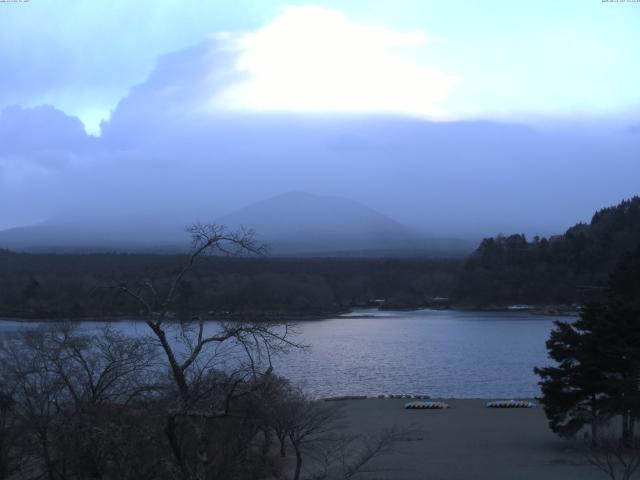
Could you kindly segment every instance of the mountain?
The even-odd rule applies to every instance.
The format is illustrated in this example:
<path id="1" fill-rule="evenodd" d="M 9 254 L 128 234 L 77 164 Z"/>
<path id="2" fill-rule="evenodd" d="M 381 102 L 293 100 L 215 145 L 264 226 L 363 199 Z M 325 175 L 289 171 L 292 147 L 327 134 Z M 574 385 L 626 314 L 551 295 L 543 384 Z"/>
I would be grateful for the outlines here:
<path id="1" fill-rule="evenodd" d="M 471 253 L 472 242 L 457 239 L 439 238 L 428 238 L 385 215 L 358 202 L 344 197 L 315 195 L 305 192 L 295 191 L 280 195 L 252 204 L 219 218 L 218 222 L 231 228 L 250 227 L 256 231 L 259 240 L 267 243 L 272 254 L 302 255 L 363 256 L 456 255 Z"/>
<path id="2" fill-rule="evenodd" d="M 259 240 L 269 243 L 272 253 L 318 253 L 352 251 L 385 250 L 394 250 L 418 247 L 420 239 L 418 235 L 394 220 L 358 202 L 341 197 L 315 195 L 304 192 L 289 192 L 247 206 L 218 219 L 218 223 L 234 228 L 245 227 L 255 229 Z"/>
<path id="3" fill-rule="evenodd" d="M 370 256 L 447 255 L 469 253 L 472 247 L 470 242 L 446 239 L 427 239 L 396 221 L 362 204 L 348 198 L 316 195 L 298 191 L 283 194 L 249 205 L 215 219 L 216 223 L 235 229 L 242 227 L 255 230 L 258 241 L 267 244 L 271 255 Z M 174 214 L 162 216 L 127 215 L 105 218 L 87 218 L 71 220 L 53 220 L 29 226 L 0 231 L 0 248 L 47 251 L 81 251 L 112 250 L 165 252 L 183 250 L 189 241 L 183 227 L 203 217 L 188 213 Z"/>

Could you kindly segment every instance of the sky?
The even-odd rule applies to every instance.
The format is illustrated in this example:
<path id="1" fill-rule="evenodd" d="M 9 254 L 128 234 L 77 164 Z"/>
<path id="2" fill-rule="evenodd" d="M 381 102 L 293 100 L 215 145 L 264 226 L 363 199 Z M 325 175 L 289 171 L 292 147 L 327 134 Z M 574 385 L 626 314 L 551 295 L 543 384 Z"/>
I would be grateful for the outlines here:
<path id="1" fill-rule="evenodd" d="M 639 192 L 640 88 L 640 3 L 592 0 L 486 1 L 365 0 L 312 2 L 214 1 L 32 0 L 0 4 L 0 229 L 89 210 L 193 210 L 213 204 L 222 212 L 294 188 L 353 197 L 406 223 L 449 234 L 519 228 L 546 233 L 585 219 L 590 211 Z M 161 200 L 149 191 L 167 189 L 167 183 L 177 183 Z M 210 190 L 200 183 L 203 177 L 213 176 L 218 186 Z M 428 204 L 427 213 L 415 206 Z M 251 172 L 262 172 L 258 182 Z"/>
<path id="2" fill-rule="evenodd" d="M 311 3 L 262 1 L 158 1 L 32 0 L 26 3 L 7 3 L 0 5 L 0 65 L 2 69 L 0 106 L 49 104 L 80 118 L 91 133 L 98 133 L 100 120 L 104 120 L 133 86 L 146 80 L 161 55 L 191 46 L 216 33 L 246 33 L 245 54 L 239 64 L 258 76 L 248 98 L 241 89 L 232 105 L 259 108 L 319 108 L 303 91 L 292 89 L 282 78 L 320 83 L 334 82 L 326 108 L 339 105 L 344 109 L 391 109 L 451 118 L 527 119 L 532 117 L 625 115 L 634 113 L 640 105 L 640 62 L 635 61 L 640 55 L 640 6 L 632 3 L 606 3 L 596 0 L 578 0 L 525 2 L 505 1 L 457 1 L 455 7 L 440 1 L 340 1 Z M 396 92 L 374 102 L 376 89 L 383 83 Z M 345 102 L 357 88 L 366 87 L 354 100 Z M 363 76 L 374 82 L 364 85 Z"/>

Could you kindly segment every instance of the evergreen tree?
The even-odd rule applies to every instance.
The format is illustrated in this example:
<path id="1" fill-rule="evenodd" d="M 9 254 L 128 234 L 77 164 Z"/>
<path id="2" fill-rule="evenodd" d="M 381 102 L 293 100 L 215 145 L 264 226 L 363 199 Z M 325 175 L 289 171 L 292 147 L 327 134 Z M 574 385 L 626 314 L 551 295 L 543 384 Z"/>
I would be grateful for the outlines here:
<path id="1" fill-rule="evenodd" d="M 614 303 L 609 305 L 597 332 L 599 341 L 601 345 L 599 361 L 603 370 L 607 377 L 606 393 L 609 398 L 608 408 L 612 414 L 618 414 L 622 420 L 622 439 L 624 443 L 630 443 L 634 435 L 634 425 L 640 414 L 640 310 L 629 304 Z"/>
<path id="2" fill-rule="evenodd" d="M 609 284 L 608 308 L 605 326 L 602 336 L 604 347 L 603 355 L 612 366 L 611 391 L 614 402 L 613 408 L 622 418 L 622 434 L 624 443 L 630 443 L 634 436 L 634 427 L 636 420 L 640 418 L 640 245 L 635 251 L 626 253 L 621 259 L 611 276 Z"/>
<path id="3" fill-rule="evenodd" d="M 604 392 L 607 387 L 607 380 L 600 364 L 600 345 L 594 332 L 604 311 L 604 306 L 594 303 L 584 308 L 578 321 L 571 323 L 556 321 L 555 328 L 546 344 L 550 356 L 558 365 L 534 369 L 535 373 L 541 376 L 540 384 L 543 395 L 541 399 L 551 430 L 566 438 L 571 438 L 585 426 L 590 425 L 592 442 L 596 442 L 598 424 L 604 421 L 609 414 L 608 400 Z"/>
<path id="4" fill-rule="evenodd" d="M 634 253 L 623 256 L 610 278 L 608 295 L 604 301 L 588 304 L 582 311 L 579 319 L 573 323 L 557 322 L 547 343 L 550 358 L 556 361 L 556 366 L 536 368 L 535 372 L 541 377 L 542 402 L 552 430 L 562 436 L 570 438 L 588 424 L 592 430 L 592 442 L 596 442 L 598 424 L 617 415 L 622 419 L 622 441 L 629 444 L 633 438 L 636 419 L 640 418 L 640 300 L 640 247 Z"/>

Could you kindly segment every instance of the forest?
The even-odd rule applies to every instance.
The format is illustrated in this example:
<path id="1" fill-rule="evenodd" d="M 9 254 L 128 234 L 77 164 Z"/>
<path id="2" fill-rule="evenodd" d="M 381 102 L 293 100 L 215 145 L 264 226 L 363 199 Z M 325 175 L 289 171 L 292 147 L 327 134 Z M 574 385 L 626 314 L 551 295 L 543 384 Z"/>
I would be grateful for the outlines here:
<path id="1" fill-rule="evenodd" d="M 344 259 L 306 258 L 247 258 L 205 257 L 180 284 L 175 314 L 183 317 L 200 314 L 210 317 L 230 316 L 273 317 L 290 316 L 313 317 L 331 315 L 354 306 L 371 305 L 374 300 L 382 298 L 393 304 L 416 307 L 429 304 L 430 298 L 447 296 L 462 261 L 458 259 Z M 48 318 L 82 318 L 94 316 L 136 316 L 139 312 L 137 305 L 110 287 L 119 282 L 143 279 L 162 284 L 183 260 L 182 256 L 120 254 L 58 255 L 5 252 L 0 253 L 0 315 L 7 317 Z"/>
<path id="2" fill-rule="evenodd" d="M 534 239 L 530 242 L 521 234 L 484 239 L 474 253 L 465 263 L 456 282 L 454 296 L 455 300 L 462 304 L 491 305 L 503 305 L 512 303 L 545 304 L 568 304 L 579 303 L 604 291 L 610 273 L 623 255 L 640 245 L 640 197 L 636 196 L 617 205 L 596 211 L 589 224 L 579 223 L 569 229 L 562 235 Z"/>
<path id="3" fill-rule="evenodd" d="M 640 243 L 640 196 L 597 211 L 589 224 L 578 223 L 561 235 L 529 240 L 521 233 L 484 239 L 469 258 L 338 258 L 272 257 L 261 255 L 204 257 L 178 284 L 174 315 L 180 317 L 275 319 L 327 317 L 354 307 L 377 305 L 376 300 L 385 300 L 384 308 L 462 307 L 477 308 L 501 308 L 513 304 L 528 304 L 542 307 L 577 304 L 603 291 L 609 275 L 619 258 Z M 0 250 L 0 316 L 12 318 L 54 318 L 135 317 L 142 313 L 137 304 L 113 287 L 120 283 L 135 281 L 158 286 L 165 284 L 185 258 L 180 255 L 129 254 L 122 253 L 66 254 L 25 253 Z"/>

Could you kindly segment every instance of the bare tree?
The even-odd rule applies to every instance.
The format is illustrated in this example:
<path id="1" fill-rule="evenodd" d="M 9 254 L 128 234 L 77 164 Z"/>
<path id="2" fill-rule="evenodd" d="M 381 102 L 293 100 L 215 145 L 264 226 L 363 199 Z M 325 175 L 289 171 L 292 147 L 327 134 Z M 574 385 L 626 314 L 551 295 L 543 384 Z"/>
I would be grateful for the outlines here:
<path id="1" fill-rule="evenodd" d="M 377 467 L 371 464 L 377 459 L 395 452 L 395 447 L 398 442 L 409 440 L 421 431 L 410 428 L 391 427 L 370 435 L 357 434 L 332 436 L 315 447 L 311 453 L 317 464 L 318 468 L 310 475 L 306 477 L 312 480 L 350 480 L 361 474 L 379 473 L 392 471 L 392 469 L 384 467 Z"/>
<path id="2" fill-rule="evenodd" d="M 10 394 L 0 391 L 0 480 L 11 478 L 13 474 L 19 470 L 19 459 L 16 453 L 15 443 L 20 434 L 19 428 L 15 421 L 15 416 L 13 411 L 15 407 L 15 401 Z"/>
<path id="3" fill-rule="evenodd" d="M 171 309 L 175 301 L 178 288 L 185 277 L 194 267 L 198 258 L 211 253 L 230 255 L 253 254 L 258 255 L 264 254 L 264 248 L 257 243 L 252 231 L 231 232 L 219 225 L 198 223 L 191 226 L 188 230 L 192 237 L 192 248 L 187 260 L 177 271 L 172 278 L 166 291 L 161 291 L 152 279 L 145 279 L 135 285 L 124 283 L 118 283 L 115 288 L 131 297 L 139 304 L 146 316 L 146 323 L 159 342 L 164 353 L 184 407 L 188 407 L 191 399 L 189 375 L 191 367 L 203 367 L 198 362 L 207 347 L 233 340 L 245 350 L 252 367 L 255 368 L 255 355 L 266 355 L 269 361 L 272 354 L 295 345 L 290 339 L 291 330 L 288 325 L 275 325 L 266 323 L 220 322 L 219 328 L 212 332 L 205 332 L 205 324 L 200 316 L 195 321 L 181 322 L 171 321 Z M 172 344 L 167 337 L 170 330 L 177 327 L 179 331 L 176 343 L 181 343 L 182 349 Z M 211 367 L 210 359 L 207 360 L 206 368 Z"/>
<path id="4" fill-rule="evenodd" d="M 8 397 L 11 401 L 8 416 L 14 427 L 21 430 L 25 441 L 13 445 L 14 450 L 21 446 L 19 455 L 30 472 L 22 472 L 25 477 L 36 477 L 43 472 L 50 480 L 67 478 L 74 472 L 78 474 L 88 471 L 95 475 L 106 472 L 113 460 L 122 457 L 118 443 L 123 440 L 114 432 L 121 428 L 123 420 L 131 411 L 124 412 L 133 401 L 141 401 L 159 389 L 151 367 L 155 348 L 142 339 L 129 337 L 111 328 L 102 329 L 101 336 L 82 334 L 74 326 L 55 324 L 51 326 L 24 330 L 13 339 L 5 341 L 0 349 L 0 372 L 4 386 L 9 389 Z"/>
<path id="5" fill-rule="evenodd" d="M 640 467 L 640 439 L 637 438 L 624 442 L 612 434 L 601 435 L 597 446 L 589 445 L 585 453 L 586 458 L 589 463 L 603 472 L 612 480 L 630 480 Z"/>
<path id="6" fill-rule="evenodd" d="M 265 249 L 258 244 L 252 231 L 232 232 L 221 226 L 213 224 L 195 224 L 187 230 L 192 236 L 191 252 L 185 262 L 162 289 L 151 279 L 144 279 L 136 284 L 118 283 L 114 288 L 136 300 L 144 313 L 146 324 L 158 342 L 163 352 L 177 392 L 177 405 L 167 412 L 165 432 L 174 456 L 185 478 L 204 478 L 216 455 L 209 450 L 212 419 L 229 417 L 230 395 L 225 395 L 223 405 L 211 394 L 217 390 L 210 371 L 228 366 L 230 359 L 236 359 L 235 372 L 246 372 L 236 375 L 236 382 L 231 382 L 233 395 L 238 391 L 237 387 L 247 376 L 259 385 L 263 367 L 270 371 L 272 356 L 299 345 L 291 340 L 292 325 L 260 322 L 220 322 L 208 327 L 200 316 L 190 321 L 177 321 L 172 318 L 171 309 L 175 303 L 180 285 L 192 270 L 200 257 L 211 253 L 225 255 L 262 255 Z M 185 428 L 189 430 L 189 437 L 196 440 L 192 443 L 183 441 Z"/>
<path id="7" fill-rule="evenodd" d="M 273 376 L 271 380 L 272 394 L 262 397 L 262 408 L 259 412 L 265 419 L 266 425 L 272 429 L 279 441 L 279 450 L 282 457 L 286 456 L 286 447 L 289 443 L 295 452 L 296 461 L 292 479 L 299 480 L 302 476 L 302 468 L 306 458 L 311 459 L 305 478 L 312 480 L 321 480 L 334 479 L 349 480 L 360 474 L 387 471 L 383 469 L 372 467 L 373 460 L 392 452 L 397 442 L 404 440 L 419 432 L 413 429 L 389 428 L 371 435 L 352 435 L 343 433 L 342 414 L 342 404 L 311 399 L 301 389 L 291 385 L 287 380 L 280 377 Z"/>
<path id="8" fill-rule="evenodd" d="M 347 450 L 343 450 L 344 454 L 342 463 L 344 480 L 348 480 L 361 473 L 368 473 L 384 471 L 383 469 L 376 469 L 371 467 L 372 461 L 376 458 L 393 453 L 394 449 L 398 442 L 402 441 L 418 433 L 417 430 L 405 428 L 391 427 L 371 436 L 358 437 L 357 442 L 359 444 L 355 449 L 355 451 L 351 456 Z"/>
<path id="9" fill-rule="evenodd" d="M 288 429 L 288 436 L 296 456 L 296 463 L 294 475 L 294 480 L 299 480 L 301 472 L 304 451 L 315 448 L 318 443 L 329 440 L 328 436 L 338 428 L 337 421 L 340 415 L 340 404 L 328 404 L 323 401 L 309 399 L 300 392 L 289 405 L 290 413 L 290 421 Z"/>
<path id="10" fill-rule="evenodd" d="M 95 407 L 102 404 L 116 404 L 125 405 L 139 397 L 157 390 L 159 386 L 153 367 L 157 357 L 157 349 L 145 339 L 130 337 L 110 326 L 102 328 L 99 335 L 80 334 L 75 326 L 70 324 L 61 324 L 32 336 L 32 347 L 39 351 L 47 367 L 60 378 L 78 410 Z"/>
<path id="11" fill-rule="evenodd" d="M 266 428 L 274 433 L 279 443 L 279 453 L 281 457 L 286 457 L 286 446 L 289 434 L 296 419 L 297 410 L 292 407 L 297 405 L 300 400 L 299 391 L 292 387 L 288 380 L 285 378 L 272 375 L 266 383 L 268 386 L 264 401 L 261 403 L 259 413 L 263 420 Z"/>
<path id="12" fill-rule="evenodd" d="M 0 354 L 0 365 L 2 369 L 2 380 L 16 404 L 12 411 L 13 418 L 29 433 L 29 441 L 25 443 L 21 456 L 33 470 L 44 472 L 44 476 L 50 480 L 54 480 L 58 477 L 59 463 L 55 450 L 59 405 L 64 402 L 65 391 L 62 381 L 49 369 L 42 351 L 37 347 L 41 344 L 42 331 L 30 330 L 22 333 L 18 339 L 3 342 Z"/>

